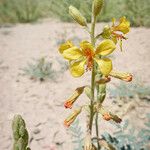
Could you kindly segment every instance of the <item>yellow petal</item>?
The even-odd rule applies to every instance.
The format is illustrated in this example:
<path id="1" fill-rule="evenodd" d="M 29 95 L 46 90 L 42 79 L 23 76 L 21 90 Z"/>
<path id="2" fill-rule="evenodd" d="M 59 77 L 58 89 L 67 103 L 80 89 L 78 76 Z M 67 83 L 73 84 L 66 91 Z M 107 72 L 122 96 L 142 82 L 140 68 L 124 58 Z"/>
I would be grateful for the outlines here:
<path id="1" fill-rule="evenodd" d="M 64 50 L 65 51 L 61 54 L 63 55 L 65 59 L 71 60 L 75 60 L 78 59 L 83 56 L 82 52 L 78 49 L 80 48 L 78 48 L 74 46 L 75 47 L 72 47 L 68 49 Z"/>
<path id="2" fill-rule="evenodd" d="M 103 40 L 99 45 L 96 50 L 95 54 L 99 54 L 103 56 L 109 55 L 110 54 L 114 51 L 116 47 L 115 43 L 111 40 L 107 39 L 108 40 Z"/>
<path id="3" fill-rule="evenodd" d="M 76 62 L 74 62 L 74 63 L 70 65 L 70 71 L 73 77 L 79 77 L 83 75 L 84 73 L 84 66 L 86 62 L 86 61 L 84 58 L 83 60 Z"/>
<path id="4" fill-rule="evenodd" d="M 80 44 L 80 48 L 82 49 L 83 53 L 87 51 L 88 49 L 88 51 L 91 50 L 89 51 L 94 52 L 94 48 L 92 44 L 87 41 L 82 41 Z"/>
<path id="5" fill-rule="evenodd" d="M 60 45 L 59 50 L 60 53 L 62 54 L 64 51 L 65 50 L 74 46 L 74 45 L 71 41 L 67 41 L 66 43 Z"/>
<path id="6" fill-rule="evenodd" d="M 120 24 L 118 26 L 114 27 L 114 30 L 119 31 L 120 31 L 125 34 L 127 34 L 130 30 L 130 22 L 125 18 L 127 17 L 124 17 L 120 18 Z"/>
<path id="7" fill-rule="evenodd" d="M 112 67 L 112 61 L 108 58 L 99 59 L 95 58 L 94 60 L 96 61 L 102 74 L 107 76 L 108 74 L 109 76 L 110 71 L 111 73 Z"/>

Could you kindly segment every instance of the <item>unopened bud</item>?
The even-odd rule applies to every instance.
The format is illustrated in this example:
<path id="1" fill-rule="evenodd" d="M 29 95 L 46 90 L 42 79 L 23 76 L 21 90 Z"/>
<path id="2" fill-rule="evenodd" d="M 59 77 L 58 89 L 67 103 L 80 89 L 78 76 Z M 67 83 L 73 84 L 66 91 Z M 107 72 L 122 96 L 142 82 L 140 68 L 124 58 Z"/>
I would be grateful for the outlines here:
<path id="1" fill-rule="evenodd" d="M 111 71 L 109 75 L 111 76 L 122 80 L 128 82 L 132 81 L 132 77 L 134 77 L 129 73 L 121 72 L 115 71 Z"/>
<path id="2" fill-rule="evenodd" d="M 102 9 L 103 4 L 103 0 L 93 0 L 93 15 L 96 16 L 99 14 Z"/>
<path id="3" fill-rule="evenodd" d="M 67 128 L 68 127 L 74 122 L 77 117 L 81 112 L 82 110 L 82 106 L 81 108 L 74 110 L 74 111 L 69 117 L 65 119 L 64 124 Z"/>
<path id="4" fill-rule="evenodd" d="M 87 26 L 87 23 L 85 17 L 81 14 L 79 10 L 73 6 L 70 6 L 69 9 L 69 13 L 77 23 L 78 23 L 82 26 Z"/>
<path id="5" fill-rule="evenodd" d="M 64 103 L 65 108 L 70 108 L 71 110 L 72 106 L 79 96 L 82 94 L 85 87 L 85 86 L 82 87 L 80 87 L 75 90 L 71 97 L 67 100 L 66 99 L 65 105 Z"/>
<path id="6" fill-rule="evenodd" d="M 106 25 L 103 30 L 102 34 L 101 34 L 103 38 L 108 39 L 110 38 L 111 34 L 111 28 L 110 27 Z"/>
<path id="7" fill-rule="evenodd" d="M 100 106 L 97 111 L 102 115 L 104 120 L 108 121 L 111 120 L 115 121 L 117 123 L 121 123 L 122 119 L 118 117 L 118 116 L 113 114 L 110 112 L 106 110 L 105 110 L 103 106 Z"/>

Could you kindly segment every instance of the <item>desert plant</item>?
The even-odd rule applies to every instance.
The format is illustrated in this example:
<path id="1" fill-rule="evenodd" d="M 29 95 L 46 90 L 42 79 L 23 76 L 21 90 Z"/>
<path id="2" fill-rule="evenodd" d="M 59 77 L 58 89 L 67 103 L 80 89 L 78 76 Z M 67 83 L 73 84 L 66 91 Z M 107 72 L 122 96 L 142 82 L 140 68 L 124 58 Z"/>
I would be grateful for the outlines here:
<path id="1" fill-rule="evenodd" d="M 1 2 L 0 3 L 0 22 L 7 22 L 5 23 L 10 22 L 21 22 L 25 23 L 28 22 L 32 22 L 36 20 L 40 17 L 40 13 L 38 9 L 39 6 L 38 5 L 39 1 L 37 0 L 32 1 L 34 0 L 5 0 Z"/>
<path id="2" fill-rule="evenodd" d="M 47 79 L 50 79 L 55 81 L 55 80 L 57 77 L 57 72 L 52 69 L 52 62 L 49 62 L 44 59 L 46 58 L 41 58 L 37 60 L 35 60 L 35 63 L 28 63 L 28 66 L 22 70 L 26 73 L 24 74 L 26 74 L 30 76 L 32 80 L 33 79 L 37 79 L 41 81 L 43 81 Z"/>
<path id="3" fill-rule="evenodd" d="M 13 137 L 14 141 L 13 150 L 30 150 L 29 146 L 28 148 L 28 143 L 29 137 L 28 132 L 26 128 L 26 125 L 24 119 L 20 116 L 22 115 L 15 115 L 13 119 L 12 124 Z"/>
<path id="4" fill-rule="evenodd" d="M 106 140 L 109 143 L 118 150 L 149 150 L 148 145 L 150 141 L 150 114 L 147 114 L 147 119 L 149 120 L 145 123 L 145 127 L 139 131 L 138 132 L 133 128 L 135 127 L 128 127 L 129 122 L 127 120 L 125 123 L 119 130 L 113 133 L 113 135 L 111 135 L 108 133 L 107 132 L 102 135 L 102 139 Z"/>
<path id="5" fill-rule="evenodd" d="M 39 18 L 48 17 L 54 17 L 58 18 L 63 21 L 70 22 L 72 21 L 69 15 L 68 14 L 68 8 L 70 4 L 74 5 L 76 7 L 83 13 L 87 20 L 87 22 L 91 22 L 91 0 L 83 0 L 85 1 L 77 0 L 41 0 L 43 1 L 37 0 L 1 0 L 0 3 L 0 23 L 4 23 L 27 22 L 31 22 L 35 21 Z M 120 18 L 123 14 L 124 15 L 131 20 L 131 25 L 136 26 L 150 26 L 150 19 L 149 15 L 150 11 L 150 1 L 148 0 L 117 0 L 111 1 L 113 0 L 108 0 L 106 1 L 105 2 L 104 7 L 102 11 L 102 15 L 97 17 L 97 21 L 104 21 L 108 22 L 114 16 L 116 16 L 116 18 Z"/>
<path id="6" fill-rule="evenodd" d="M 73 143 L 75 147 L 74 150 L 82 150 L 83 148 L 83 132 L 80 125 L 79 124 L 79 120 L 78 119 L 70 126 L 69 131 L 70 135 L 71 134 L 72 139 L 72 143 Z"/>
<path id="7" fill-rule="evenodd" d="M 150 1 L 148 0 L 142 0 L 144 1 L 138 0 L 116 0 L 114 1 L 110 0 L 106 0 L 105 3 L 104 7 L 102 11 L 102 15 L 97 17 L 97 21 L 104 21 L 108 22 L 114 15 L 117 18 L 122 17 L 120 16 L 124 15 L 131 20 L 131 25 L 136 26 L 150 26 L 150 20 L 149 16 L 150 10 Z M 50 10 L 52 13 L 51 15 L 60 19 L 60 20 L 69 22 L 72 21 L 69 15 L 68 16 L 68 11 L 67 9 L 70 4 L 71 4 L 79 9 L 84 16 L 86 17 L 88 23 L 89 22 L 91 21 L 91 0 L 77 1 L 79 0 L 60 0 L 54 1 L 56 0 L 51 0 L 51 3 Z M 61 5 L 61 9 L 59 9 L 60 7 L 60 3 Z"/>
<path id="8" fill-rule="evenodd" d="M 112 62 L 108 55 L 112 53 L 116 48 L 117 43 L 120 43 L 120 47 L 122 51 L 122 41 L 127 39 L 126 36 L 130 29 L 130 23 L 125 17 L 121 17 L 117 25 L 113 17 L 111 26 L 105 26 L 101 33 L 95 36 L 95 30 L 97 18 L 101 11 L 103 6 L 103 0 L 93 0 L 92 7 L 92 19 L 91 28 L 87 25 L 87 21 L 86 19 L 77 8 L 71 5 L 69 8 L 69 13 L 76 22 L 87 31 L 88 34 L 90 35 L 91 41 L 89 42 L 85 40 L 81 42 L 79 48 L 73 44 L 70 40 L 65 43 L 60 45 L 59 51 L 65 59 L 69 61 L 69 69 L 72 76 L 76 78 L 81 76 L 87 71 L 91 71 L 91 85 L 84 85 L 75 89 L 74 93 L 65 102 L 64 107 L 72 109 L 73 105 L 83 92 L 85 93 L 90 100 L 90 103 L 81 106 L 73 111 L 71 115 L 67 118 L 66 118 L 64 122 L 65 126 L 69 127 L 75 120 L 81 112 L 85 110 L 87 114 L 87 127 L 84 145 L 84 150 L 96 150 L 94 149 L 100 150 L 100 146 L 107 146 L 100 143 L 99 138 L 99 133 L 98 129 L 99 120 L 98 122 L 99 115 L 102 115 L 103 119 L 107 121 L 111 120 L 119 124 L 123 120 L 105 108 L 104 109 L 103 103 L 105 99 L 106 95 L 106 86 L 108 82 L 110 82 L 111 77 L 115 77 L 124 81 L 129 82 L 132 80 L 132 75 L 129 73 L 117 71 L 113 70 Z M 95 128 L 97 143 L 97 147 L 92 141 L 93 121 L 95 118 Z M 99 38 L 103 39 L 97 46 L 96 43 Z"/>
<path id="9" fill-rule="evenodd" d="M 135 128 L 130 124 L 129 126 L 129 121 L 127 120 L 126 119 L 122 125 L 117 125 L 117 130 L 112 134 L 107 133 L 109 132 L 104 132 L 100 137 L 100 141 L 107 141 L 108 149 L 111 144 L 112 148 L 112 149 L 109 150 L 117 149 L 115 150 L 148 150 L 148 146 L 150 139 L 150 114 L 145 115 L 147 116 L 147 121 L 144 123 L 145 125 L 146 126 L 139 130 L 141 131 L 136 131 Z M 79 123 L 79 122 L 78 118 L 70 127 L 69 130 L 69 134 L 70 132 L 72 139 L 72 143 L 75 145 L 75 149 L 73 150 L 82 150 L 83 148 L 84 143 L 83 138 L 84 137 L 83 132 Z M 92 138 L 93 142 L 96 142 L 96 138 Z"/>
<path id="10" fill-rule="evenodd" d="M 132 83 L 128 84 L 121 82 L 118 84 L 113 87 L 115 88 L 109 88 L 108 90 L 110 94 L 110 96 L 116 98 L 116 97 L 123 98 L 135 98 L 137 96 L 141 99 L 149 99 L 150 93 L 150 87 L 142 82 L 142 80 L 138 79 L 136 81 L 135 79 Z"/>
<path id="11" fill-rule="evenodd" d="M 150 1 L 146 0 L 140 1 L 142 0 L 125 0 L 125 4 L 124 9 L 127 10 L 129 10 L 125 12 L 125 13 L 131 21 L 132 25 L 137 26 L 150 26 L 150 19 L 149 15 L 150 11 Z"/>

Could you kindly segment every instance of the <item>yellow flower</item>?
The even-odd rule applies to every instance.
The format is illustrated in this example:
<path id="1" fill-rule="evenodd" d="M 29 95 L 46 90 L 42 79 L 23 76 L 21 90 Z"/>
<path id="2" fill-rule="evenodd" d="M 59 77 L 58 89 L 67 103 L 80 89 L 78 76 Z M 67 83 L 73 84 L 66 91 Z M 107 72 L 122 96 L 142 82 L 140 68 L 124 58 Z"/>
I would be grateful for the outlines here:
<path id="1" fill-rule="evenodd" d="M 98 64 L 99 69 L 103 75 L 107 75 L 106 76 L 111 72 L 112 68 L 112 61 L 108 58 L 100 58 L 100 57 L 109 55 L 110 54 L 114 51 L 116 47 L 114 42 L 112 40 L 106 39 L 108 40 L 104 40 L 97 46 L 96 51 L 94 48 L 92 44 L 87 41 L 82 41 L 80 44 L 80 48 L 77 47 L 72 44 L 71 42 L 67 43 L 61 45 L 59 49 L 60 53 L 62 54 L 64 58 L 68 60 L 70 64 L 70 70 L 71 74 L 75 77 L 79 77 L 83 75 L 85 71 L 85 65 L 86 67 L 86 71 L 91 70 L 92 70 L 93 65 L 94 61 Z"/>
<path id="2" fill-rule="evenodd" d="M 119 31 L 123 33 L 123 34 L 127 34 L 130 30 L 130 22 L 125 18 L 127 17 L 121 17 L 119 21 L 119 24 L 115 26 L 114 22 L 115 24 L 115 21 L 113 21 L 113 25 L 112 30 L 115 31 Z"/>
<path id="3" fill-rule="evenodd" d="M 108 39 L 109 39 L 113 40 L 116 45 L 119 40 L 120 42 L 120 47 L 122 51 L 122 40 L 125 39 L 126 41 L 127 37 L 126 39 L 125 34 L 127 34 L 130 30 L 130 22 L 125 18 L 127 17 L 121 17 L 119 21 L 119 24 L 117 25 L 115 25 L 116 20 L 114 17 L 112 20 L 112 25 L 111 27 L 107 26 L 104 27 L 102 34 L 101 34 L 103 38 Z"/>
<path id="4" fill-rule="evenodd" d="M 66 43 L 60 45 L 59 50 L 60 53 L 62 54 L 64 51 L 65 50 L 74 46 L 72 42 L 71 41 L 67 41 Z"/>

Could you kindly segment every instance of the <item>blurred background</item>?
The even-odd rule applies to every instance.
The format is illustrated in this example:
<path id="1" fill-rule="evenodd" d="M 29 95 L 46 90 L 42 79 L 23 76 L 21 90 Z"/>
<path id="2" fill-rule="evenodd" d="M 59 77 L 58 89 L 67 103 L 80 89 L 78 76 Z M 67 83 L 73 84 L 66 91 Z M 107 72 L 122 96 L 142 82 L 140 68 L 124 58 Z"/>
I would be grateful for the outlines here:
<path id="1" fill-rule="evenodd" d="M 69 39 L 78 45 L 81 40 L 90 40 L 88 33 L 75 23 L 69 15 L 68 10 L 69 4 L 78 8 L 90 23 L 91 19 L 91 8 L 92 0 L 0 0 L 0 93 L 0 144 L 0 149 L 7 150 L 11 150 L 13 143 L 11 124 L 14 114 L 20 114 L 25 120 L 30 136 L 29 145 L 32 150 L 82 150 L 84 134 L 86 130 L 86 121 L 84 112 L 68 130 L 63 126 L 63 120 L 67 117 L 72 110 L 66 110 L 63 106 L 64 101 L 69 97 L 76 88 L 90 83 L 90 71 L 80 78 L 74 78 L 70 75 L 67 62 L 61 56 L 58 52 L 59 45 Z M 100 116 L 99 121 L 99 128 L 101 137 L 114 146 L 118 150 L 149 150 L 150 130 L 150 64 L 150 0 L 105 0 L 104 7 L 98 19 L 98 23 L 96 27 L 96 34 L 100 33 L 105 25 L 110 24 L 113 17 L 118 19 L 122 16 L 126 16 L 131 23 L 131 31 L 127 36 L 128 40 L 123 41 L 123 53 L 118 48 L 110 57 L 113 59 L 114 69 L 129 72 L 133 74 L 133 82 L 127 83 L 114 79 L 108 84 L 107 91 L 108 94 L 104 104 L 107 108 L 122 118 L 123 122 L 119 125 L 112 122 L 104 121 Z M 84 93 L 75 104 L 75 108 L 89 101 Z"/>
<path id="2" fill-rule="evenodd" d="M 66 22 L 71 22 L 72 20 L 69 15 L 68 12 L 68 6 L 71 4 L 78 8 L 83 14 L 87 19 L 89 23 L 91 20 L 91 0 L 82 0 L 84 1 L 76 0 L 41 0 L 1 0 L 0 3 L 0 24 L 7 23 L 18 23 L 34 22 L 42 18 L 56 18 Z M 150 21 L 149 17 L 150 11 L 150 1 L 148 0 L 142 0 L 144 1 L 138 0 L 106 0 L 104 8 L 102 14 L 98 19 L 98 21 L 104 21 L 108 22 L 109 21 L 115 16 L 116 18 L 120 17 L 124 14 L 131 22 L 132 26 L 144 26 L 149 27 L 150 25 Z"/>

